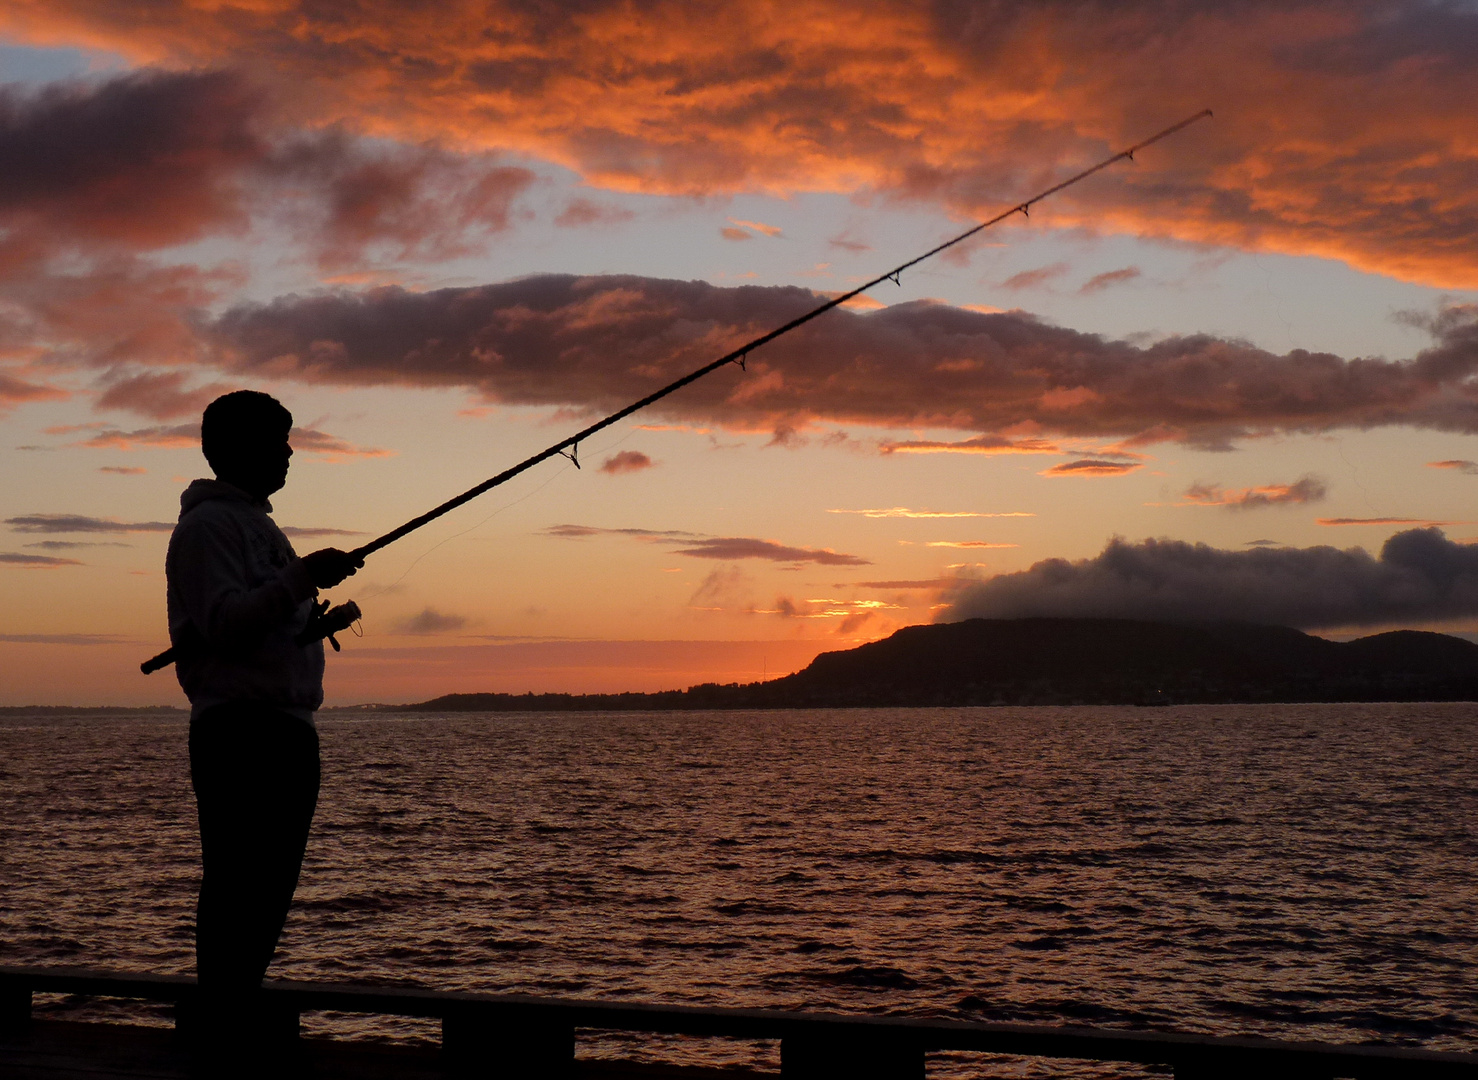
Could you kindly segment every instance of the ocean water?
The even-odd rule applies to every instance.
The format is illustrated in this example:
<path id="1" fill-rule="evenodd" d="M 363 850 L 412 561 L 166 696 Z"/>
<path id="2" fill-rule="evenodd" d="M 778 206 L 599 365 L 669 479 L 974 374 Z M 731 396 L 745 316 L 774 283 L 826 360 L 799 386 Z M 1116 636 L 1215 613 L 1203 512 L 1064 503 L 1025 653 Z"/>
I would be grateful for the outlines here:
<path id="1" fill-rule="evenodd" d="M 752 712 L 321 717 L 324 785 L 298 895 L 272 974 L 285 977 L 613 999 L 1072 1024 L 1478 1049 L 1478 704 L 756 711 Z M 0 718 L 0 962 L 190 973 L 197 848 L 182 718 Z M 581 1054 L 779 1067 L 774 1045 L 603 1036 L 582 1043 Z M 960 1058 L 931 1061 L 931 1075 L 1134 1075 L 1134 1071 Z M 354 1038 L 435 1039 L 435 1029 L 409 1021 L 320 1015 L 309 1026 Z M 93 1015 L 105 1007 L 51 999 L 48 1012 Z"/>

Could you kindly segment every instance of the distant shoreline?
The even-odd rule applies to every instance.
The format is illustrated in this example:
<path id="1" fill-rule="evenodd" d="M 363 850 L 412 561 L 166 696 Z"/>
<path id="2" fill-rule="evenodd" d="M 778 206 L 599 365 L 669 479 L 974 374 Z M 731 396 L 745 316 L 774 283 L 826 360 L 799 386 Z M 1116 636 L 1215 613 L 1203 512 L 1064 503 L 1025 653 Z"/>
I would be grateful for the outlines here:
<path id="1" fill-rule="evenodd" d="M 457 693 L 401 705 L 369 704 L 321 709 L 332 716 L 441 712 L 629 712 L 848 708 L 1342 703 L 1478 701 L 1478 644 L 1434 632 L 1399 630 L 1337 643 L 1290 628 L 1236 623 L 1169 624 L 1135 620 L 1028 618 L 1011 620 L 980 619 L 906 627 L 887 638 L 847 650 L 819 654 L 804 670 L 765 682 L 696 685 L 683 690 L 585 694 L 557 693 Z M 101 716 L 125 714 L 180 715 L 187 711 L 173 706 L 125 707 L 0 707 L 0 716 L 75 713 Z"/>

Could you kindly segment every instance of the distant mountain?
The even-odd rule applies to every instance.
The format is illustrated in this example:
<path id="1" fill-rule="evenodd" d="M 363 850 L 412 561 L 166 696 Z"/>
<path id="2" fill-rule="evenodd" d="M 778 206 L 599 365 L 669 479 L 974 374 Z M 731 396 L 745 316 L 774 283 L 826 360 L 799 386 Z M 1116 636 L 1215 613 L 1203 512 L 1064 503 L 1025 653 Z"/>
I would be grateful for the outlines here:
<path id="1" fill-rule="evenodd" d="M 1108 619 L 979 620 L 908 627 L 883 640 L 848 651 L 822 654 L 807 669 L 765 686 L 794 700 L 838 705 L 1067 704 L 1394 700 L 1462 700 L 1478 698 L 1478 645 L 1443 634 L 1399 630 L 1341 644 L 1284 627 L 1226 623 L 1187 625 Z"/>
<path id="2" fill-rule="evenodd" d="M 1478 700 L 1478 645 L 1444 634 L 1400 630 L 1336 643 L 1284 627 L 1231 623 L 1178 624 L 1108 619 L 975 620 L 907 627 L 887 638 L 849 650 L 821 654 L 801 672 L 764 683 L 701 686 L 650 694 L 455 694 L 400 708 L 421 711 L 517 711 L 912 706 L 1220 703 L 1251 702 Z"/>

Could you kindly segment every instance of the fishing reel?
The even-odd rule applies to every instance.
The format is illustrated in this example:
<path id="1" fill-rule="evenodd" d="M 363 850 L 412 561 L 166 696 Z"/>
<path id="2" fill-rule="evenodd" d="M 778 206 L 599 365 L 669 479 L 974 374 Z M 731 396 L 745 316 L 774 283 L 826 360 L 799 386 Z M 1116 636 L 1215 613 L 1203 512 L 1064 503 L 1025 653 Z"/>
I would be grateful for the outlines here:
<path id="1" fill-rule="evenodd" d="M 362 612 L 353 600 L 331 608 L 327 600 L 315 603 L 307 625 L 294 639 L 299 646 L 304 646 L 327 638 L 335 652 L 341 651 L 341 647 L 335 636 L 338 632 L 350 628 L 360 620 Z M 146 675 L 172 664 L 177 658 L 177 650 L 172 647 L 140 664 L 140 671 Z"/>
<path id="2" fill-rule="evenodd" d="M 331 607 L 326 599 L 314 604 L 308 623 L 296 639 L 298 645 L 307 645 L 326 638 L 335 652 L 341 651 L 341 646 L 335 635 L 339 632 L 350 628 L 361 619 L 362 612 L 353 600 Z"/>

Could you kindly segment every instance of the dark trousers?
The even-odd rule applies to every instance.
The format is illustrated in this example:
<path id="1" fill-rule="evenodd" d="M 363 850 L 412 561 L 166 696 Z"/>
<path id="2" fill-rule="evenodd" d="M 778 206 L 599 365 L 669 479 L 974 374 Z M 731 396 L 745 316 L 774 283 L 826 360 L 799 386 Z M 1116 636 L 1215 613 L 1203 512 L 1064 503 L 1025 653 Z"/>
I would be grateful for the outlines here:
<path id="1" fill-rule="evenodd" d="M 207 710 L 191 723 L 189 742 L 192 780 L 198 807 L 203 869 L 196 924 L 196 951 L 201 1000 L 207 1015 L 234 1011 L 242 1021 L 255 1011 L 252 1001 L 273 956 L 297 883 L 320 783 L 318 734 L 306 722 L 263 705 L 230 702 Z"/>

